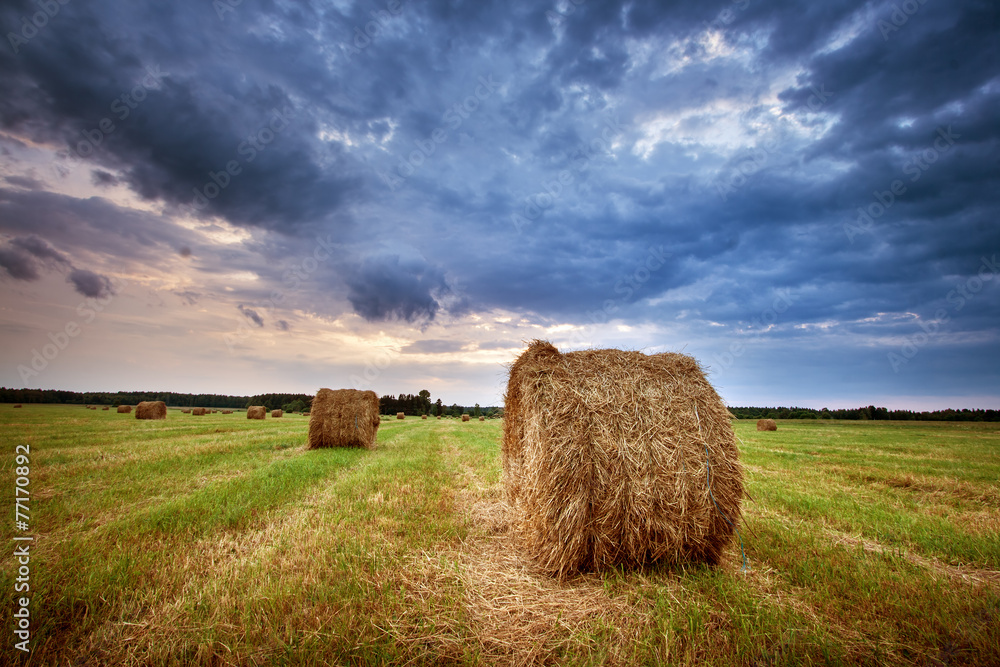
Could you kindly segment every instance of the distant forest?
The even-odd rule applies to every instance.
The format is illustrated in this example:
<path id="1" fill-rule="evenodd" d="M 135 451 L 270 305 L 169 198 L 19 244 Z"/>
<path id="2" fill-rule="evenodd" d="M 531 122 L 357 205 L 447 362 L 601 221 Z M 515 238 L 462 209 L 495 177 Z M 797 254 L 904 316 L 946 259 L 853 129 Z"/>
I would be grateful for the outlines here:
<path id="1" fill-rule="evenodd" d="M 191 394 L 168 392 L 79 392 L 56 390 L 26 389 L 10 389 L 0 386 L 0 403 L 16 403 L 102 405 L 116 406 L 121 404 L 134 405 L 141 401 L 164 401 L 169 407 L 197 407 L 242 409 L 252 405 L 264 405 L 268 410 L 281 409 L 287 412 L 301 412 L 309 409 L 313 396 L 306 394 L 266 394 L 251 396 L 234 396 L 211 394 Z M 889 410 L 883 407 L 869 406 L 853 409 L 820 410 L 796 407 L 729 407 L 730 411 L 739 419 L 811 419 L 964 421 L 995 422 L 1000 421 L 1000 410 L 966 409 L 954 409 L 931 411 Z M 430 391 L 423 390 L 416 394 L 387 395 L 380 397 L 380 412 L 386 416 L 402 412 L 410 416 L 427 415 L 456 416 L 467 413 L 475 417 L 482 416 L 490 417 L 502 414 L 502 406 L 480 406 L 444 405 L 440 399 L 432 402 Z"/>

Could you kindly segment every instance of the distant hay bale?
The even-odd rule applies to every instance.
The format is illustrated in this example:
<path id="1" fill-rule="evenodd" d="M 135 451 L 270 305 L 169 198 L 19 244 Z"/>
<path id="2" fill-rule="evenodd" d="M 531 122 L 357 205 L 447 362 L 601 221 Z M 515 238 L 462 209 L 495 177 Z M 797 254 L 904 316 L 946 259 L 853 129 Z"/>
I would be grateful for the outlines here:
<path id="1" fill-rule="evenodd" d="M 221 413 L 225 415 L 226 414 L 233 414 L 233 410 L 222 410 Z"/>
<path id="2" fill-rule="evenodd" d="M 647 355 L 640 352 L 608 349 L 561 353 L 549 343 L 535 340 L 511 367 L 505 399 L 501 455 L 505 492 L 511 511 L 512 526 L 524 553 L 547 571 L 561 577 L 574 572 L 596 571 L 619 565 L 633 566 L 656 561 L 702 560 L 714 565 L 730 542 L 741 515 L 743 476 L 727 409 L 694 358 L 674 353 Z"/>
<path id="3" fill-rule="evenodd" d="M 470 415 L 466 414 L 462 414 L 461 419 L 463 422 L 467 422 L 471 419 Z"/>
<path id="4" fill-rule="evenodd" d="M 435 418 L 439 420 L 443 418 L 440 415 Z"/>
<path id="5" fill-rule="evenodd" d="M 396 416 L 397 420 L 401 420 L 405 419 L 405 413 L 403 412 L 398 412 Z"/>
<path id="6" fill-rule="evenodd" d="M 22 408 L 22 404 L 15 404 L 14 403 L 13 408 Z"/>
<path id="7" fill-rule="evenodd" d="M 317 393 L 312 402 L 308 436 L 307 449 L 313 449 L 333 447 L 357 447 L 371 449 L 376 447 L 377 430 L 380 424 L 379 401 L 376 392 L 350 389 L 333 390 L 323 387 Z"/>
<path id="8" fill-rule="evenodd" d="M 276 409 L 271 411 L 271 417 L 274 418 L 278 418 L 282 417 L 283 412 L 279 409 Z"/>
<path id="9" fill-rule="evenodd" d="M 193 408 L 190 413 L 194 416 L 202 416 L 206 415 L 206 411 L 207 412 L 205 408 Z"/>
<path id="10" fill-rule="evenodd" d="M 151 420 L 166 419 L 167 413 L 167 408 L 165 402 L 161 401 L 144 401 L 137 404 L 135 411 L 135 418 L 142 420 Z"/>
<path id="11" fill-rule="evenodd" d="M 310 411 L 305 411 L 301 414 L 303 414 L 303 416 L 310 416 Z"/>
<path id="12" fill-rule="evenodd" d="M 426 420 L 428 418 L 426 414 L 422 415 L 421 414 L 421 419 L 424 420 Z"/>
<path id="13" fill-rule="evenodd" d="M 130 414 L 132 410 L 132 407 L 128 405 L 119 405 L 117 409 L 117 413 L 122 414 Z"/>
<path id="14" fill-rule="evenodd" d="M 101 410 L 106 411 L 110 409 L 109 406 L 105 406 L 101 408 L 103 409 Z"/>
<path id="15" fill-rule="evenodd" d="M 756 426 L 757 431 L 777 431 L 777 426 L 776 422 L 772 419 L 759 419 Z"/>
<path id="16" fill-rule="evenodd" d="M 182 408 L 181 411 L 182 413 L 187 414 L 191 414 L 192 410 L 193 409 L 187 408 Z"/>
<path id="17" fill-rule="evenodd" d="M 485 417 L 483 416 L 481 416 L 477 419 L 481 422 L 483 422 L 485 421 Z"/>
<path id="18" fill-rule="evenodd" d="M 266 410 L 265 406 L 251 406 L 247 408 L 247 419 L 266 419 Z"/>

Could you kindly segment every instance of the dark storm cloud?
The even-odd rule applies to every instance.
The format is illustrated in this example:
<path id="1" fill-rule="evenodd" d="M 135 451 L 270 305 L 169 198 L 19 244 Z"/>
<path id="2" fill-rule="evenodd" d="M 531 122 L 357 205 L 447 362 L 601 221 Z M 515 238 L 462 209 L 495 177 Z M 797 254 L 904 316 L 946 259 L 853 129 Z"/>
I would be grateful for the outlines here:
<path id="1" fill-rule="evenodd" d="M 353 274 L 346 278 L 348 289 L 348 299 L 356 312 L 367 320 L 372 321 L 399 319 L 411 322 L 423 319 L 432 320 L 440 309 L 438 299 L 450 292 L 442 271 L 420 259 L 401 259 L 399 255 L 380 255 L 365 259 Z"/>
<path id="2" fill-rule="evenodd" d="M 249 321 L 259 327 L 264 327 L 264 320 L 256 311 L 251 308 L 245 307 L 242 303 L 238 307 L 239 312 Z"/>
<path id="3" fill-rule="evenodd" d="M 18 280 L 32 281 L 40 278 L 42 267 L 64 267 L 69 265 L 68 259 L 47 242 L 35 235 L 15 237 L 8 242 L 5 247 L 0 248 L 0 266 L 4 267 L 9 275 Z"/>
<path id="4" fill-rule="evenodd" d="M 596 313 L 632 321 L 701 320 L 727 332 L 742 331 L 786 289 L 795 295 L 780 328 L 837 321 L 858 336 L 898 335 L 907 328 L 899 313 L 931 314 L 979 268 L 981 254 L 1000 251 L 1000 166 L 998 6 L 977 1 L 908 3 L 915 11 L 894 17 L 895 2 L 659 1 L 561 3 L 410 1 L 368 26 L 383 5 L 356 3 L 349 8 L 246 0 L 220 19 L 209 3 L 70 3 L 16 56 L 0 48 L 0 123 L 7 132 L 60 146 L 73 161 L 87 160 L 95 187 L 123 184 L 167 210 L 162 216 L 125 210 L 100 197 L 81 199 L 45 192 L 44 185 L 16 176 L 0 194 L 0 231 L 59 240 L 59 246 L 156 263 L 192 244 L 188 231 L 169 220 L 177 210 L 282 232 L 286 240 L 246 240 L 239 253 L 194 247 L 189 259 L 207 273 L 252 272 L 266 281 L 281 281 L 283 266 L 300 264 L 317 233 L 335 237 L 345 253 L 317 270 L 311 308 L 328 313 L 345 299 L 365 320 L 431 321 L 439 313 L 498 308 L 570 322 L 590 322 Z M 950 322 L 955 328 L 996 335 L 995 289 L 987 287 Z M 9 243 L 0 250 L 0 262 L 11 277 L 38 276 L 40 257 Z M 0 10 L 0 23 L 10 27 L 35 5 L 20 2 Z M 240 292 L 237 298 L 255 315 L 268 290 Z M 539 210 L 522 229 L 510 222 L 531 201 Z M 380 177 L 402 166 L 413 172 L 392 188 Z M 483 76 L 497 83 L 489 95 L 475 96 Z M 665 257 L 650 263 L 651 248 Z"/>
<path id="5" fill-rule="evenodd" d="M 110 295 L 114 293 L 113 287 L 111 281 L 106 277 L 84 269 L 74 269 L 69 274 L 67 280 L 74 285 L 76 291 L 85 296 L 95 298 L 102 298 Z"/>

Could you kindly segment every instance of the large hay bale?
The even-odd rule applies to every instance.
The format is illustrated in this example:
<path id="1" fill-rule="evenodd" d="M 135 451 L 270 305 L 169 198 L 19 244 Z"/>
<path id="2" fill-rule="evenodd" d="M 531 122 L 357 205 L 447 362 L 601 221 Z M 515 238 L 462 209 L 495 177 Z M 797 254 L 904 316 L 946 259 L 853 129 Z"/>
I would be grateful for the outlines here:
<path id="1" fill-rule="evenodd" d="M 646 355 L 640 352 L 609 349 L 561 353 L 549 343 L 535 340 L 511 367 L 504 408 L 502 458 L 504 484 L 514 530 L 526 555 L 547 571 L 558 576 L 620 565 L 632 566 L 655 561 L 702 560 L 716 564 L 740 521 L 743 483 L 736 442 L 725 405 L 706 378 L 696 359 L 677 353 Z"/>
<path id="2" fill-rule="evenodd" d="M 772 419 L 759 419 L 756 426 L 757 431 L 777 431 L 777 426 L 776 422 Z"/>
<path id="3" fill-rule="evenodd" d="M 276 409 L 271 411 L 271 417 L 274 418 L 281 418 L 283 413 L 281 409 Z"/>
<path id="4" fill-rule="evenodd" d="M 480 422 L 484 422 L 485 421 L 485 417 L 483 416 L 479 416 L 478 419 Z"/>
<path id="5" fill-rule="evenodd" d="M 405 413 L 403 412 L 398 412 L 396 416 L 397 420 L 404 420 L 405 418 Z"/>
<path id="6" fill-rule="evenodd" d="M 167 408 L 165 402 L 161 401 L 142 401 L 135 408 L 135 419 L 149 420 L 166 419 L 167 413 Z"/>
<path id="7" fill-rule="evenodd" d="M 467 422 L 471 419 L 470 415 L 466 414 L 462 414 L 461 417 L 462 422 Z"/>
<path id="8" fill-rule="evenodd" d="M 247 408 L 247 419 L 266 419 L 266 410 L 265 406 L 251 406 Z"/>
<path id="9" fill-rule="evenodd" d="M 357 447 L 372 449 L 376 448 L 376 437 L 380 421 L 378 396 L 375 392 L 350 389 L 333 390 L 321 387 L 313 400 L 310 413 L 307 449 L 315 449 L 329 447 Z"/>
<path id="10" fill-rule="evenodd" d="M 128 405 L 119 405 L 117 409 L 117 413 L 122 414 L 130 414 L 132 410 L 132 407 Z"/>
<path id="11" fill-rule="evenodd" d="M 422 415 L 421 414 L 421 419 L 424 420 L 426 420 L 428 418 L 426 414 Z"/>
<path id="12" fill-rule="evenodd" d="M 202 416 L 206 415 L 206 409 L 204 408 L 193 408 L 190 413 L 194 416 Z"/>

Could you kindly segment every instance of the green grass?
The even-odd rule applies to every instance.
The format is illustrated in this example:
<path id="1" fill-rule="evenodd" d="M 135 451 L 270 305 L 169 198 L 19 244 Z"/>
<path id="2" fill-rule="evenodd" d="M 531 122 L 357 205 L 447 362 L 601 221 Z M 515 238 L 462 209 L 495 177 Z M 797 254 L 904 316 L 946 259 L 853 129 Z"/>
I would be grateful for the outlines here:
<path id="1" fill-rule="evenodd" d="M 81 665 L 507 663 L 775 665 L 826 664 L 998 664 L 1000 642 L 1000 426 L 987 424 L 783 421 L 776 432 L 757 433 L 752 423 L 737 422 L 749 494 L 741 536 L 749 567 L 743 570 L 738 541 L 720 566 L 648 567 L 553 582 L 520 563 L 503 518 L 499 449 L 500 421 L 384 420 L 375 450 L 303 450 L 308 419 L 295 415 L 252 422 L 240 414 L 197 417 L 172 410 L 164 422 L 77 407 L 27 405 L 22 410 L 0 405 L 1 461 L 12 507 L 16 445 L 30 445 L 32 665 Z M 15 561 L 12 518 L 0 528 L 5 543 L 0 574 L 3 626 L 13 627 Z M 8 630 L 0 662 L 25 662 Z"/>

